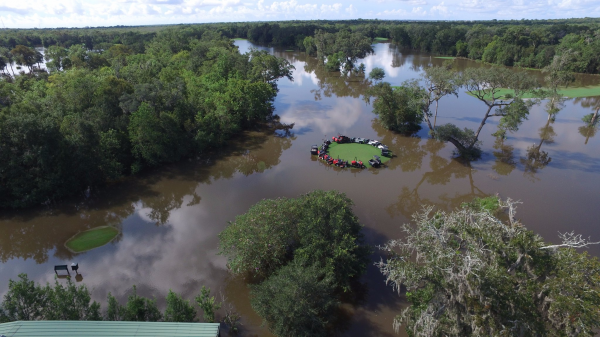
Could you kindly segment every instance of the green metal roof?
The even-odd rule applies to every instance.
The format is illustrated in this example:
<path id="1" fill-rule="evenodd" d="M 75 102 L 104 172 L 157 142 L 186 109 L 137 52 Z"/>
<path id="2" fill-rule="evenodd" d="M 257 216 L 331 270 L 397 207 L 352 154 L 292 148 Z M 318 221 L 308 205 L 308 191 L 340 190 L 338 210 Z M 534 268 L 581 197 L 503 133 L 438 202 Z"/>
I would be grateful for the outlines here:
<path id="1" fill-rule="evenodd" d="M 0 324 L 0 336 L 13 337 L 98 337 L 113 336 L 124 337 L 215 337 L 219 336 L 219 323 L 182 323 L 160 322 L 133 322 L 111 321 L 18 321 Z"/>

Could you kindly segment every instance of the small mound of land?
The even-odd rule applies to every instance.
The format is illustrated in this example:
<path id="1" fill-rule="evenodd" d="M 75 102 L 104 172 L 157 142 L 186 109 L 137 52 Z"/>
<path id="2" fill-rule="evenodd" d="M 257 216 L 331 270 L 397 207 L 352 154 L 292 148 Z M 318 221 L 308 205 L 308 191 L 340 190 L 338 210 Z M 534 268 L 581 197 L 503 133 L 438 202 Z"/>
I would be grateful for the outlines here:
<path id="1" fill-rule="evenodd" d="M 389 40 L 388 38 L 380 37 L 375 37 L 374 40 L 377 41 L 385 41 Z"/>
<path id="2" fill-rule="evenodd" d="M 104 245 L 112 241 L 120 232 L 115 228 L 110 226 L 104 226 L 102 227 L 98 227 L 87 231 L 81 232 L 74 236 L 65 243 L 65 246 L 70 250 L 76 253 L 87 251 Z"/>
<path id="3" fill-rule="evenodd" d="M 381 150 L 378 148 L 367 144 L 349 143 L 340 144 L 336 143 L 333 143 L 329 146 L 328 153 L 332 158 L 337 158 L 345 160 L 349 162 L 354 160 L 355 156 L 358 160 L 363 162 L 365 166 L 369 166 L 368 161 L 373 158 L 374 154 L 380 157 L 382 164 L 390 160 L 390 158 L 388 157 L 381 156 Z"/>
<path id="4" fill-rule="evenodd" d="M 433 58 L 440 59 L 452 60 L 456 59 L 456 57 L 442 56 L 438 57 L 435 57 Z"/>

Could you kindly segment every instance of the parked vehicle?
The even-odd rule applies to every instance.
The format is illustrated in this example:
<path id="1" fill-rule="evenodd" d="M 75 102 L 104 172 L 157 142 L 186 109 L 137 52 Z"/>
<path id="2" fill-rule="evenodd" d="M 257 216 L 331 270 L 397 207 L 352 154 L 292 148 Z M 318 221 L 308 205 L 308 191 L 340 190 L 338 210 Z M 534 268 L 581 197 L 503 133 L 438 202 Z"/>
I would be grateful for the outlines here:
<path id="1" fill-rule="evenodd" d="M 381 162 L 380 157 L 375 155 L 375 156 L 372 157 L 374 158 L 369 160 L 369 164 L 373 167 L 379 167 L 381 166 Z"/>
<path id="2" fill-rule="evenodd" d="M 375 140 L 370 140 L 368 143 L 369 145 L 376 146 L 376 147 L 380 145 L 381 143 L 379 141 Z"/>
<path id="3" fill-rule="evenodd" d="M 311 148 L 311 154 L 313 155 L 317 155 L 319 153 L 319 149 L 317 145 L 312 145 Z"/>

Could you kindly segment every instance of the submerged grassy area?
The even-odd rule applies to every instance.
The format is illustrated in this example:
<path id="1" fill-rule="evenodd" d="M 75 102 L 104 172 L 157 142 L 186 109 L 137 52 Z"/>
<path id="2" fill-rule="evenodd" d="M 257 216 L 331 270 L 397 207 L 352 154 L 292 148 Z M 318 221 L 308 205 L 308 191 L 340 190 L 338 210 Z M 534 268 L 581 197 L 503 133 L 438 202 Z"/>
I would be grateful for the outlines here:
<path id="1" fill-rule="evenodd" d="M 595 96 L 600 96 L 600 86 L 587 86 L 585 87 L 570 87 L 562 89 L 559 89 L 559 93 L 564 97 L 573 98 L 577 98 Z M 499 96 L 495 97 L 499 99 L 506 98 L 506 94 L 514 95 L 514 90 L 510 89 L 502 89 L 496 94 Z M 540 98 L 540 96 L 533 93 L 529 93 L 522 96 L 525 98 Z M 485 98 L 487 99 L 491 99 L 491 95 Z M 469 91 L 469 95 L 474 96 L 470 93 Z"/>
<path id="2" fill-rule="evenodd" d="M 245 38 L 232 38 L 232 40 L 248 40 Z"/>
<path id="3" fill-rule="evenodd" d="M 385 41 L 389 40 L 388 38 L 380 37 L 375 37 L 374 40 L 379 41 Z"/>
<path id="4" fill-rule="evenodd" d="M 381 150 L 373 146 L 365 144 L 352 143 L 342 144 L 332 143 L 329 147 L 329 155 L 334 158 L 338 158 L 351 162 L 355 157 L 362 162 L 368 167 L 368 160 L 372 159 L 374 155 L 379 156 L 383 164 L 391 159 L 390 158 L 381 156 Z"/>
<path id="5" fill-rule="evenodd" d="M 108 226 L 103 226 L 79 233 L 70 239 L 65 243 L 65 246 L 72 251 L 77 253 L 93 249 L 104 245 L 108 243 L 114 239 L 119 233 L 119 232 L 116 228 Z"/>
<path id="6" fill-rule="evenodd" d="M 441 59 L 452 60 L 456 59 L 456 57 L 442 56 L 438 57 L 434 57 L 434 58 Z"/>

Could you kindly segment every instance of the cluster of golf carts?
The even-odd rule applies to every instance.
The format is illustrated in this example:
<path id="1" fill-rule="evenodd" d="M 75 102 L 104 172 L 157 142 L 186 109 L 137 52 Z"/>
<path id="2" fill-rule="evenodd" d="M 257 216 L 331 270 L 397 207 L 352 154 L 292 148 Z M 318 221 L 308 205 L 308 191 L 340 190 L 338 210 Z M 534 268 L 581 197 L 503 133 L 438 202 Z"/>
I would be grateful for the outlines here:
<path id="1" fill-rule="evenodd" d="M 328 140 L 324 141 L 320 148 L 316 145 L 311 145 L 311 154 L 318 155 L 319 159 L 323 160 L 328 164 L 337 166 L 341 168 L 351 167 L 356 168 L 364 168 L 366 167 L 363 162 L 357 159 L 356 157 L 351 161 L 331 157 L 328 153 L 329 147 L 332 141 L 336 143 L 340 144 L 349 143 L 367 144 L 379 148 L 382 156 L 392 156 L 387 146 L 376 140 L 372 140 L 363 138 L 351 138 L 343 135 L 333 136 L 331 141 Z M 374 154 L 373 158 L 368 161 L 369 165 L 373 167 L 380 167 L 382 163 L 380 157 Z"/>

